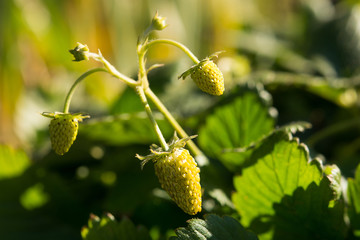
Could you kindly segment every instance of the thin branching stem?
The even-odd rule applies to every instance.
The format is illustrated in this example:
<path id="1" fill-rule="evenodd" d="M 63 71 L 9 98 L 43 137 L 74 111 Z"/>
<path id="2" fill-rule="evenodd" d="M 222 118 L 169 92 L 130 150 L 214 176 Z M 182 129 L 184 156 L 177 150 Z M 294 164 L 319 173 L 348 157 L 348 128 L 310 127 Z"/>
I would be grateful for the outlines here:
<path id="1" fill-rule="evenodd" d="M 186 138 L 190 137 L 188 135 L 177 121 L 164 105 L 158 97 L 154 94 L 150 88 L 147 88 L 145 91 L 146 96 L 153 102 L 160 112 L 164 115 L 167 120 L 172 126 L 174 128 L 181 138 Z M 187 141 L 187 145 L 194 156 L 201 156 L 205 155 L 203 153 L 192 140 Z"/>

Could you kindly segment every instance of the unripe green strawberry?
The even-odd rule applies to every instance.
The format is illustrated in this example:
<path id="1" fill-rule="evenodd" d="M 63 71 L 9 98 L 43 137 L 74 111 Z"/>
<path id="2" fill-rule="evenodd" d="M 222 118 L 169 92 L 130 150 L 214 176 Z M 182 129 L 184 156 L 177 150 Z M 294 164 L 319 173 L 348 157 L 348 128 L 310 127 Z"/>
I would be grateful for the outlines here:
<path id="1" fill-rule="evenodd" d="M 168 193 L 175 203 L 185 212 L 191 215 L 194 215 L 201 211 L 201 191 L 199 169 L 194 159 L 186 149 L 177 149 L 172 153 L 158 158 L 154 164 L 155 172 L 163 189 L 168 192 Z"/>
<path id="2" fill-rule="evenodd" d="M 224 87 L 224 80 L 222 72 L 220 70 L 214 62 L 210 60 L 208 60 L 199 64 L 195 67 L 191 73 L 191 77 L 198 87 L 203 91 L 212 95 L 216 95 L 218 96 L 223 94 L 225 88 Z"/>
<path id="3" fill-rule="evenodd" d="M 145 157 L 137 155 L 137 156 L 142 162 L 142 167 L 151 159 L 154 163 L 154 169 L 162 188 L 167 192 L 175 203 L 185 212 L 191 215 L 194 215 L 201 211 L 201 201 L 200 171 L 194 159 L 190 154 L 189 151 L 183 148 L 188 140 L 189 140 L 195 136 L 178 140 L 176 134 L 169 145 L 169 149 L 165 151 L 161 148 L 153 145 L 151 149 L 151 154 Z"/>
<path id="4" fill-rule="evenodd" d="M 218 96 L 222 95 L 225 89 L 224 84 L 224 79 L 222 73 L 218 67 L 212 60 L 213 58 L 217 57 L 220 52 L 218 52 L 202 60 L 197 65 L 193 66 L 189 69 L 180 75 L 179 78 L 185 79 L 189 74 L 197 86 L 203 91 L 212 95 Z"/>
<path id="5" fill-rule="evenodd" d="M 81 122 L 83 118 L 89 117 L 87 116 L 83 116 L 80 114 L 75 114 L 53 113 L 43 113 L 44 116 L 53 118 L 50 123 L 49 126 L 50 142 L 51 140 L 52 147 L 55 152 L 60 155 L 64 155 L 68 151 L 75 140 L 78 132 L 78 122 Z"/>

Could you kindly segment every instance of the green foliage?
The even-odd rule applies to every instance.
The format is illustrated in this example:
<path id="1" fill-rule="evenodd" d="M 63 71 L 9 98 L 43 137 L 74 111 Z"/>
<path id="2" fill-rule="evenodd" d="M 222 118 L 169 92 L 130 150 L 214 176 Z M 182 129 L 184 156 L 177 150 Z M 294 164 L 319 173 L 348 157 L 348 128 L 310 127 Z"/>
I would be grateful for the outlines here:
<path id="1" fill-rule="evenodd" d="M 4 145 L 0 145 L 0 179 L 14 177 L 22 174 L 30 164 L 30 161 L 25 152 L 21 150 L 16 150 L 8 146 Z"/>
<path id="2" fill-rule="evenodd" d="M 233 100 L 225 104 L 215 108 L 214 112 L 206 117 L 206 122 L 204 126 L 199 132 L 199 144 L 209 156 L 216 157 L 231 171 L 237 171 L 243 165 L 247 158 L 251 153 L 251 151 L 233 153 L 226 151 L 236 148 L 245 148 L 270 133 L 273 129 L 275 124 L 274 119 L 269 113 L 270 109 L 269 100 L 260 96 L 269 96 L 267 92 L 263 90 L 257 91 L 244 91 L 239 96 L 235 96 Z"/>
<path id="3" fill-rule="evenodd" d="M 32 209 L 40 207 L 47 203 L 49 199 L 49 196 L 44 192 L 44 188 L 43 184 L 39 183 L 37 183 L 37 184 L 33 186 L 28 188 L 20 197 L 20 201 L 22 206 L 27 209 L 32 210 Z"/>
<path id="4" fill-rule="evenodd" d="M 81 233 L 83 240 L 97 240 L 101 239 L 112 240 L 124 239 L 129 240 L 151 240 L 150 236 L 148 232 L 143 226 L 137 227 L 128 219 L 124 218 L 118 223 L 113 216 L 109 213 L 104 216 L 100 218 L 95 215 L 90 215 L 90 218 L 88 222 L 88 226 L 82 228 Z"/>
<path id="5" fill-rule="evenodd" d="M 335 239 L 351 240 L 360 238 L 360 143 L 359 110 L 360 88 L 359 73 L 360 57 L 359 0 L 335 1 L 328 0 L 308 1 L 245 1 L 228 0 L 217 4 L 191 0 L 175 1 L 116 1 L 45 1 L 0 0 L 0 31 L 2 39 L 0 46 L 0 141 L 5 144 L 0 146 L 0 238 L 6 240 L 25 240 L 132 239 L 203 239 Z M 97 55 L 97 48 L 119 71 L 135 77 L 138 64 L 135 45 L 139 34 L 156 8 L 168 17 L 169 26 L 162 34 L 183 41 L 199 57 L 220 49 L 228 50 L 216 61 L 225 79 L 225 94 L 221 97 L 213 97 L 200 92 L 192 81 L 178 80 L 177 76 L 190 65 L 179 53 L 162 44 L 148 52 L 146 66 L 165 62 L 165 67 L 152 70 L 148 77 L 150 86 L 189 135 L 199 135 L 194 141 L 209 159 L 199 166 L 203 193 L 203 210 L 194 218 L 182 212 L 161 188 L 151 163 L 142 170 L 135 154 L 147 155 L 150 143 L 159 144 L 138 95 L 115 79 L 102 74 L 95 74 L 85 87 L 76 93 L 70 110 L 89 112 L 92 118 L 81 123 L 78 138 L 67 155 L 60 157 L 51 152 L 47 131 L 48 122 L 41 122 L 38 112 L 60 110 L 64 96 L 74 78 L 90 68 L 99 66 L 90 61 L 75 64 L 66 50 L 79 40 L 85 41 Z M 174 130 L 150 102 L 155 118 L 167 141 L 172 135 Z M 129 216 L 116 221 L 110 213 L 99 218 L 92 214 L 87 226 L 81 229 L 91 213 L 99 214 L 110 211 L 114 216 Z M 157 37 L 152 32 L 149 41 Z M 172 26 L 181 26 L 174 32 Z"/>
<path id="6" fill-rule="evenodd" d="M 243 240 L 254 240 L 258 239 L 256 235 L 246 230 L 238 221 L 233 218 L 228 216 L 220 217 L 216 215 L 206 215 L 205 220 L 199 219 L 192 219 L 188 221 L 188 226 L 185 228 L 179 228 L 175 231 L 177 236 L 178 237 L 171 237 L 170 240 L 201 240 L 210 239 Z"/>
<path id="7" fill-rule="evenodd" d="M 343 239 L 346 228 L 342 217 L 344 213 L 344 203 L 337 198 L 333 206 L 328 206 L 334 198 L 334 193 L 329 178 L 324 178 L 321 163 L 318 159 L 310 159 L 307 147 L 291 137 L 291 135 L 283 132 L 278 132 L 265 140 L 252 154 L 251 159 L 252 165 L 244 169 L 241 176 L 235 176 L 234 181 L 236 192 L 233 196 L 233 201 L 241 217 L 241 221 L 244 225 L 260 235 L 260 239 Z"/>
<path id="8" fill-rule="evenodd" d="M 356 170 L 355 177 L 354 179 L 350 178 L 348 180 L 348 187 L 349 209 L 349 215 L 354 235 L 358 237 L 360 237 L 360 164 L 359 164 Z"/>

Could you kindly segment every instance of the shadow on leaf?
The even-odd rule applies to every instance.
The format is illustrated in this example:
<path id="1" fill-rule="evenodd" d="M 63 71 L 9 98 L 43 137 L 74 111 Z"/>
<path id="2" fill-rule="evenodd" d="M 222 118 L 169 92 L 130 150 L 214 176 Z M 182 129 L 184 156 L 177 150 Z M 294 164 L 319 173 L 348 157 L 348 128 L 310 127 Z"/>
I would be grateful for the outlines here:
<path id="1" fill-rule="evenodd" d="M 317 240 L 324 239 L 344 239 L 346 230 L 346 226 L 343 218 L 344 210 L 344 203 L 343 199 L 338 200 L 332 208 L 328 206 L 333 196 L 333 192 L 329 187 L 329 179 L 323 178 L 319 186 L 313 182 L 308 187 L 306 190 L 300 187 L 295 190 L 292 196 L 286 195 L 282 198 L 281 202 L 273 204 L 275 215 L 263 215 L 256 218 L 251 222 L 250 229 L 252 230 L 264 239 L 302 239 L 307 240 L 312 239 Z"/>

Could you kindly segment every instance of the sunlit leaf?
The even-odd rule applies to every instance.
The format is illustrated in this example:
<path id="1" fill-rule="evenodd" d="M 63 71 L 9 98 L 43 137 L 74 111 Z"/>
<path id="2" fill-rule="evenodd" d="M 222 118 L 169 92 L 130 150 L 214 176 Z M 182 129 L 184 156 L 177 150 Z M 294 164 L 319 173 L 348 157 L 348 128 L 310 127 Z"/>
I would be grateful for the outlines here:
<path id="1" fill-rule="evenodd" d="M 205 126 L 199 131 L 199 144 L 206 153 L 221 160 L 226 167 L 233 171 L 237 170 L 251 154 L 251 150 L 240 154 L 238 153 L 235 154 L 223 151 L 229 149 L 245 147 L 260 139 L 273 130 L 275 122 L 273 117 L 269 114 L 270 106 L 260 95 L 265 95 L 267 92 L 247 91 L 241 95 L 235 98 L 230 103 L 217 107 L 212 115 L 207 116 Z"/>
<path id="2" fill-rule="evenodd" d="M 280 203 L 274 203 L 273 207 L 275 212 L 274 216 L 268 218 L 273 227 L 272 231 L 273 235 L 272 239 L 302 239 L 306 240 L 317 239 L 344 239 L 346 231 L 346 226 L 343 218 L 344 214 L 344 204 L 343 200 L 335 201 L 333 200 L 333 192 L 330 186 L 331 184 L 328 178 L 323 178 L 318 186 L 314 181 L 305 190 L 299 186 L 291 196 L 286 195 L 282 198 Z M 261 221 L 261 216 L 254 221 L 254 226 L 256 221 Z"/>
<path id="3" fill-rule="evenodd" d="M 215 239 L 238 240 L 254 240 L 258 239 L 256 235 L 246 230 L 241 225 L 238 221 L 233 218 L 228 216 L 220 217 L 216 215 L 206 215 L 205 220 L 199 219 L 192 219 L 188 221 L 188 226 L 185 228 L 180 228 L 175 231 L 177 236 L 169 238 L 172 240 L 196 240 Z"/>
<path id="4" fill-rule="evenodd" d="M 251 157 L 253 164 L 243 170 L 242 175 L 235 177 L 234 182 L 236 192 L 233 196 L 233 202 L 241 217 L 241 223 L 260 235 L 262 239 L 331 239 L 340 239 L 344 236 L 345 226 L 342 216 L 344 208 L 342 200 L 334 201 L 334 191 L 328 178 L 323 176 L 321 164 L 317 159 L 310 160 L 308 149 L 305 145 L 299 143 L 297 139 L 292 139 L 291 135 L 279 132 L 268 139 L 258 148 L 254 151 Z"/>
<path id="5" fill-rule="evenodd" d="M 311 128 L 311 124 L 306 122 L 300 122 L 294 122 L 277 128 L 273 130 L 267 135 L 248 145 L 244 147 L 224 150 L 224 154 L 225 154 L 233 153 L 235 157 L 236 153 L 242 153 L 250 150 L 254 148 L 260 144 L 265 140 L 272 137 L 273 135 L 278 133 L 279 132 L 290 133 L 294 134 L 298 132 L 302 132 L 306 129 Z"/>
<path id="6" fill-rule="evenodd" d="M 360 237 L 360 164 L 359 164 L 356 170 L 355 177 L 354 179 L 350 178 L 348 180 L 348 187 L 349 209 L 349 215 L 351 223 L 351 226 L 353 230 L 355 236 Z"/>
<path id="7" fill-rule="evenodd" d="M 14 149 L 9 146 L 4 145 L 0 145 L 0 179 L 12 177 L 20 175 L 30 164 L 30 161 L 25 152 L 21 150 L 16 150 Z"/>
<path id="8" fill-rule="evenodd" d="M 112 215 L 108 213 L 104 217 L 100 218 L 94 215 L 91 215 L 87 227 L 83 227 L 81 231 L 82 238 L 85 240 L 97 240 L 101 239 L 112 240 L 119 240 L 123 239 L 130 240 L 151 240 L 150 236 L 147 230 L 143 227 L 136 227 L 128 218 L 123 218 L 120 222 L 116 221 Z"/>

